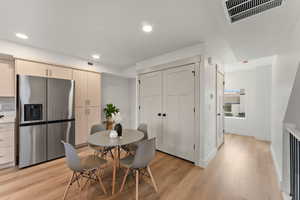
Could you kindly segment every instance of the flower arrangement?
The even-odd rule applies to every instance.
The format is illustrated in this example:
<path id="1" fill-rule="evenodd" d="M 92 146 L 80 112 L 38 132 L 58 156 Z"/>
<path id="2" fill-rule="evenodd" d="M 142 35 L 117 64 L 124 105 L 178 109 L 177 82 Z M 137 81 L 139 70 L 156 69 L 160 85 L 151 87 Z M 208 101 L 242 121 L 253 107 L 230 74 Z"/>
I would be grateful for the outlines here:
<path id="1" fill-rule="evenodd" d="M 118 108 L 113 104 L 107 104 L 105 108 L 104 107 L 104 111 L 106 118 L 106 127 L 108 130 L 112 130 L 113 128 L 114 123 L 120 123 L 122 120 L 119 108 Z"/>

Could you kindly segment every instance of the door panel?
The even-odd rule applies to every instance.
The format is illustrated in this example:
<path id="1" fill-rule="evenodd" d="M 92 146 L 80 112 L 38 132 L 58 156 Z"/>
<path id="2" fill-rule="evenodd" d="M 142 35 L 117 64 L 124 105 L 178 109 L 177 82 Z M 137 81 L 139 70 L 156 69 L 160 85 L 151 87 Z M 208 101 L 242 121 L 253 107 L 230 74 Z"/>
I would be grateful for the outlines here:
<path id="1" fill-rule="evenodd" d="M 224 142 L 224 112 L 223 108 L 224 100 L 224 75 L 223 75 L 218 72 L 217 73 L 217 147 L 221 146 Z"/>
<path id="2" fill-rule="evenodd" d="M 163 151 L 188 160 L 193 161 L 194 159 L 194 117 L 195 119 L 194 112 L 195 103 L 194 100 L 195 87 L 194 76 L 194 65 L 189 65 L 191 66 L 186 66 L 167 70 L 163 72 L 163 79 L 164 81 L 163 88 L 164 93 L 163 98 L 163 106 L 165 117 L 163 117 L 163 131 L 162 146 Z"/>
<path id="3" fill-rule="evenodd" d="M 86 105 L 89 106 L 94 106 L 92 107 L 98 106 L 96 107 L 101 106 L 100 92 L 101 88 L 100 74 L 97 73 L 87 72 L 87 100 Z"/>
<path id="4" fill-rule="evenodd" d="M 47 139 L 47 125 L 35 125 L 33 126 L 24 126 L 20 127 L 19 140 L 20 141 L 19 148 L 19 166 L 20 168 L 46 161 L 47 157 L 46 151 L 47 151 L 46 143 Z"/>
<path id="5" fill-rule="evenodd" d="M 47 93 L 46 95 L 47 90 L 46 83 L 47 85 L 47 80 L 46 78 L 30 76 L 19 76 L 19 88 L 20 118 L 20 122 L 21 124 L 28 123 L 44 121 L 46 121 L 46 107 Z M 26 115 L 25 108 L 27 104 L 28 108 L 30 104 L 34 104 L 40 106 L 41 106 L 41 114 L 42 118 L 41 120 L 25 121 L 25 113 Z"/>
<path id="6" fill-rule="evenodd" d="M 74 81 L 70 80 L 56 79 L 49 78 L 48 81 L 47 88 L 48 86 L 48 114 L 47 112 L 48 117 L 48 121 L 58 120 L 73 119 L 74 117 Z"/>
<path id="7" fill-rule="evenodd" d="M 49 72 L 49 77 L 53 78 L 62 79 L 72 80 L 73 76 L 72 78 L 72 69 L 64 67 L 49 66 L 48 68 Z"/>
<path id="8" fill-rule="evenodd" d="M 48 124 L 47 131 L 47 144 L 48 142 L 47 149 L 47 159 L 53 159 L 61 157 L 65 155 L 63 144 L 61 142 L 62 140 L 73 145 L 75 145 L 75 125 L 74 121 L 69 121 L 71 122 L 52 123 Z"/>
<path id="9" fill-rule="evenodd" d="M 11 61 L 0 60 L 0 67 L 1 71 L 0 76 L 0 85 L 3 87 L 0 87 L 0 96 L 13 97 L 15 96 L 15 78 L 14 67 Z"/>
<path id="10" fill-rule="evenodd" d="M 90 130 L 92 126 L 96 124 L 100 124 L 101 122 L 101 116 L 100 107 L 88 107 L 86 110 L 88 125 L 87 131 L 87 135 L 91 134 L 90 133 Z"/>
<path id="11" fill-rule="evenodd" d="M 76 117 L 75 122 L 75 144 L 78 145 L 83 144 L 87 142 L 87 117 L 85 108 L 81 107 L 77 107 L 79 108 L 75 108 Z"/>
<path id="12" fill-rule="evenodd" d="M 49 65 L 35 62 L 26 61 L 20 60 L 16 60 L 16 74 L 23 75 L 37 76 L 42 77 L 47 77 L 48 75 L 48 69 Z"/>
<path id="13" fill-rule="evenodd" d="M 79 70 L 73 70 L 73 77 L 75 81 L 75 103 L 76 107 L 84 107 L 86 103 L 87 91 L 87 72 Z"/>
<path id="14" fill-rule="evenodd" d="M 162 114 L 162 72 L 155 72 L 147 74 L 140 76 L 140 123 L 146 123 L 148 126 L 148 130 L 149 138 L 157 137 L 157 149 L 162 150 L 162 144 L 161 146 L 162 136 L 162 116 L 158 116 L 159 113 Z"/>

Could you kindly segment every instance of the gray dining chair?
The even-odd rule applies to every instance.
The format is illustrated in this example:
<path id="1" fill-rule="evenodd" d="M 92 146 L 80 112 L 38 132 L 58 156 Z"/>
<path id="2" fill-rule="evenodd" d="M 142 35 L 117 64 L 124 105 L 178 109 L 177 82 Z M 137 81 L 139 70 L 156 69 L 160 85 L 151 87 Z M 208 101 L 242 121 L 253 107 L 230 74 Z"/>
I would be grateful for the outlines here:
<path id="1" fill-rule="evenodd" d="M 90 147 L 95 150 L 96 155 L 97 155 L 104 158 L 106 157 L 109 152 L 112 158 L 113 160 L 114 158 L 114 156 L 112 152 L 113 147 L 100 147 L 93 145 L 89 144 Z M 104 125 L 100 124 L 96 124 L 92 126 L 90 132 L 91 135 L 96 134 L 98 132 L 105 131 L 106 129 Z"/>
<path id="2" fill-rule="evenodd" d="M 92 180 L 96 181 L 100 183 L 101 188 L 105 194 L 107 193 L 105 188 L 103 184 L 101 176 L 103 173 L 104 168 L 107 166 L 107 161 L 98 157 L 99 156 L 91 155 L 87 156 L 83 158 L 80 158 L 77 153 L 75 148 L 70 144 L 63 141 L 62 142 L 63 144 L 65 149 L 66 161 L 67 165 L 73 172 L 72 176 L 70 179 L 66 189 L 64 193 L 63 199 L 65 199 L 67 195 L 69 189 L 72 184 L 76 182 L 80 190 L 84 188 L 86 184 Z M 83 179 L 81 178 L 86 178 L 87 180 L 83 187 L 81 187 L 79 180 Z"/>
<path id="3" fill-rule="evenodd" d="M 144 135 L 142 140 L 147 140 L 148 138 L 148 128 L 147 124 L 143 123 L 139 125 L 137 129 L 139 131 L 143 132 Z M 134 144 L 125 145 L 127 146 L 122 147 L 126 152 L 130 154 L 134 154 L 137 149 L 137 143 L 132 143 Z"/>
<path id="4" fill-rule="evenodd" d="M 122 192 L 128 175 L 130 171 L 134 171 L 132 172 L 135 173 L 136 183 L 136 200 L 138 200 L 139 182 L 139 174 L 144 175 L 140 171 L 147 171 L 151 179 L 153 185 L 156 192 L 158 192 L 158 188 L 155 181 L 150 168 L 150 162 L 154 159 L 155 155 L 156 144 L 155 143 L 155 138 L 151 138 L 153 139 L 144 140 L 138 143 L 136 152 L 134 156 L 130 155 L 120 160 L 120 162 L 121 166 L 127 168 L 124 176 L 120 190 L 120 192 Z"/>

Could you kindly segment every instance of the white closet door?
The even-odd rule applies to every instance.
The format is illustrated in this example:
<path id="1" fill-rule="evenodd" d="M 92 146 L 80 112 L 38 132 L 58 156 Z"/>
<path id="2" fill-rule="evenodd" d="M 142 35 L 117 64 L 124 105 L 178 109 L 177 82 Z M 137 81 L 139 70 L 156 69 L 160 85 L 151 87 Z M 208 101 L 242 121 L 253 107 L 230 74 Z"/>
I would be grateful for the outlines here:
<path id="1" fill-rule="evenodd" d="M 162 116 L 158 116 L 162 113 L 162 72 L 155 72 L 146 74 L 140 76 L 140 123 L 146 123 L 148 126 L 148 132 L 149 138 L 157 137 L 157 149 L 161 150 L 160 149 L 161 145 L 160 140 L 161 142 L 162 124 Z"/>
<path id="2" fill-rule="evenodd" d="M 217 148 L 221 146 L 224 142 L 224 112 L 223 108 L 224 100 L 224 75 L 218 72 L 217 73 Z"/>
<path id="3" fill-rule="evenodd" d="M 195 104 L 194 100 L 195 88 L 194 65 L 191 65 L 170 69 L 163 72 L 163 108 L 164 110 L 163 125 L 162 150 L 166 152 L 185 159 L 187 160 L 194 161 L 194 130 L 195 116 L 194 110 Z"/>

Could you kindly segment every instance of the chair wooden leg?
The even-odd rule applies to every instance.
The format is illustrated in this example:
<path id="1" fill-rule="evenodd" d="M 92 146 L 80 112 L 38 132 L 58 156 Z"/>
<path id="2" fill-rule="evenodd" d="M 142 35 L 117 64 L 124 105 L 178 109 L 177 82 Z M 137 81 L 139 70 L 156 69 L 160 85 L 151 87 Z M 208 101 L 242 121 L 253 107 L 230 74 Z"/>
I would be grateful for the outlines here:
<path id="1" fill-rule="evenodd" d="M 87 179 L 85 183 L 81 189 L 83 190 L 89 182 L 90 185 L 90 178 L 88 178 Z M 91 175 L 89 171 L 87 175 L 88 175 L 88 177 L 92 176 Z"/>
<path id="2" fill-rule="evenodd" d="M 138 200 L 139 194 L 138 196 L 139 186 L 139 172 L 140 171 L 136 170 L 136 200 Z"/>
<path id="3" fill-rule="evenodd" d="M 107 192 L 102 181 L 102 179 L 100 175 L 98 174 L 103 174 L 101 172 L 101 168 L 99 171 L 99 173 L 96 172 L 96 175 L 102 189 L 105 195 L 106 193 L 107 195 Z"/>
<path id="4" fill-rule="evenodd" d="M 124 186 L 126 182 L 127 177 L 130 170 L 131 169 L 127 168 L 125 175 L 123 179 L 121 187 L 119 192 L 122 192 L 124 188 Z"/>
<path id="5" fill-rule="evenodd" d="M 75 176 L 78 187 L 80 191 L 82 190 L 81 186 L 79 182 L 80 175 L 78 176 L 76 172 L 75 175 Z"/>
<path id="6" fill-rule="evenodd" d="M 64 193 L 63 200 L 65 200 L 66 197 L 69 189 L 72 183 L 74 176 L 75 172 L 73 172 L 72 176 L 68 183 L 67 188 L 66 188 Z"/>
<path id="7" fill-rule="evenodd" d="M 158 192 L 158 188 L 154 179 L 154 178 L 152 174 L 149 166 L 147 166 L 147 170 L 151 178 L 151 180 L 155 189 L 156 192 Z"/>
<path id="8" fill-rule="evenodd" d="M 115 187 L 116 175 L 117 161 L 117 153 L 116 149 L 114 149 L 115 157 L 114 155 L 113 166 L 113 170 L 112 185 L 112 195 L 114 195 L 115 191 Z"/>

